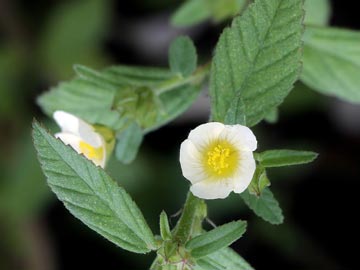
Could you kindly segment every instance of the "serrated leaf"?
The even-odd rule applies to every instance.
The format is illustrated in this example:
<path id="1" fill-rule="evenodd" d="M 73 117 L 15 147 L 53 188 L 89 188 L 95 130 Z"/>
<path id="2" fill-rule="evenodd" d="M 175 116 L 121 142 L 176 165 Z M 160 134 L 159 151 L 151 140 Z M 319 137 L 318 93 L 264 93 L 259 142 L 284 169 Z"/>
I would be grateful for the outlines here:
<path id="1" fill-rule="evenodd" d="M 178 27 L 186 27 L 197 24 L 211 17 L 211 13 L 210 11 L 207 7 L 205 0 L 188 0 L 183 3 L 176 11 L 172 16 L 171 19 L 171 24 Z"/>
<path id="2" fill-rule="evenodd" d="M 263 190 L 270 185 L 270 182 L 266 174 L 265 168 L 263 166 L 259 165 L 257 165 L 256 169 L 251 182 L 248 188 L 249 193 L 253 195 L 260 196 Z"/>
<path id="3" fill-rule="evenodd" d="M 195 267 L 195 270 L 250 270 L 254 270 L 242 257 L 230 248 L 224 248 L 205 257 L 198 260 L 197 262 L 198 266 Z"/>
<path id="4" fill-rule="evenodd" d="M 52 136 L 43 128 L 39 124 L 35 122 L 33 126 L 33 135 L 34 143 L 43 171 L 47 178 L 47 181 L 52 190 L 74 216 L 80 219 L 83 223 L 103 236 L 110 241 L 127 250 L 138 253 L 146 253 L 156 248 L 155 239 L 141 212 L 135 203 L 122 187 L 118 186 L 116 182 L 109 177 L 104 170 L 96 166 L 90 161 L 83 156 L 79 155 L 71 148 Z"/>
<path id="5" fill-rule="evenodd" d="M 115 151 L 116 158 L 124 164 L 128 164 L 132 162 L 135 158 L 142 141 L 143 137 L 143 132 L 137 123 L 132 122 L 123 130 L 117 134 L 117 142 L 116 146 Z"/>
<path id="6" fill-rule="evenodd" d="M 163 210 L 160 215 L 160 223 L 159 221 L 160 227 L 160 234 L 163 240 L 171 240 L 172 237 L 171 232 L 167 215 Z"/>
<path id="7" fill-rule="evenodd" d="M 230 245 L 232 243 L 239 239 L 244 233 L 246 230 L 247 223 L 244 221 L 234 221 L 229 223 L 222 225 L 212 230 L 195 237 L 187 242 L 185 246 L 191 253 L 194 258 L 199 258 L 210 254 Z"/>
<path id="8" fill-rule="evenodd" d="M 326 26 L 329 22 L 330 17 L 331 13 L 331 8 L 329 0 L 305 0 L 304 4 L 305 14 L 304 23 L 308 25 L 313 25 Z"/>
<path id="9" fill-rule="evenodd" d="M 272 224 L 278 225 L 282 223 L 284 219 L 281 208 L 280 209 L 279 204 L 272 193 L 269 188 L 265 188 L 259 197 L 251 194 L 247 190 L 240 194 L 241 197 L 251 210 L 253 210 L 255 214 Z"/>
<path id="10" fill-rule="evenodd" d="M 306 85 L 323 94 L 334 96 L 349 102 L 360 103 L 360 78 L 359 74 L 360 66 L 360 32 L 343 29 L 307 26 L 304 37 L 304 66 L 301 79 Z"/>
<path id="11" fill-rule="evenodd" d="M 269 150 L 258 154 L 257 159 L 261 164 L 262 166 L 267 167 L 277 167 L 288 166 L 292 165 L 305 164 L 311 162 L 316 159 L 318 155 L 317 153 L 310 151 L 287 150 Z"/>
<path id="12" fill-rule="evenodd" d="M 196 49 L 192 41 L 189 37 L 185 36 L 180 36 L 175 39 L 171 44 L 169 50 L 169 65 L 172 72 L 176 74 L 180 74 L 184 77 L 188 77 L 190 75 L 195 71 L 197 63 L 197 58 Z"/>
<path id="13" fill-rule="evenodd" d="M 301 39 L 303 30 L 302 21 L 303 17 L 302 0 L 276 0 L 272 1 L 258 0 L 247 8 L 243 15 L 234 19 L 231 27 L 226 29 L 221 36 L 216 48 L 211 71 L 210 91 L 212 106 L 212 120 L 223 122 L 229 112 L 235 112 L 241 98 L 245 108 L 247 126 L 253 126 L 264 118 L 268 111 L 277 107 L 289 93 L 300 72 L 301 48 Z"/>

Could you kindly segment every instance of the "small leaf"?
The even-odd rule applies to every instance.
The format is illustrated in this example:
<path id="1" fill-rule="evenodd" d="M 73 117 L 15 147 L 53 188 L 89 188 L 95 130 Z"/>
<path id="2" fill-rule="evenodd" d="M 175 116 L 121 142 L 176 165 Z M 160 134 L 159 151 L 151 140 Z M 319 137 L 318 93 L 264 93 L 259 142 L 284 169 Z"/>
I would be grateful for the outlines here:
<path id="1" fill-rule="evenodd" d="M 220 250 L 198 260 L 197 261 L 198 265 L 202 268 L 196 266 L 194 270 L 222 270 L 226 269 L 231 270 L 254 270 L 241 256 L 231 249 L 232 248 L 227 247 Z"/>
<path id="2" fill-rule="evenodd" d="M 273 124 L 277 122 L 279 117 L 279 112 L 277 108 L 270 110 L 267 114 L 264 119 L 265 121 L 271 124 Z"/>
<path id="3" fill-rule="evenodd" d="M 305 14 L 304 23 L 308 25 L 313 25 L 326 26 L 329 22 L 330 17 L 331 13 L 331 8 L 329 0 L 305 0 L 304 4 Z"/>
<path id="4" fill-rule="evenodd" d="M 307 26 L 304 37 L 304 65 L 303 72 L 300 79 L 307 85 L 320 93 L 337 97 L 346 101 L 354 103 L 360 103 L 360 78 L 359 74 L 360 64 L 360 32 L 342 29 L 321 27 L 313 27 Z"/>
<path id="5" fill-rule="evenodd" d="M 134 122 L 133 122 L 123 130 L 117 134 L 117 142 L 116 146 L 115 151 L 116 158 L 124 164 L 128 164 L 132 162 L 135 158 L 142 141 L 143 137 L 143 133 L 140 127 Z"/>
<path id="6" fill-rule="evenodd" d="M 172 237 L 171 232 L 167 215 L 163 210 L 160 215 L 160 233 L 163 240 L 171 240 Z"/>
<path id="7" fill-rule="evenodd" d="M 212 106 L 212 120 L 222 122 L 231 111 L 235 112 L 240 103 L 244 105 L 240 110 L 246 113 L 246 125 L 253 126 L 264 118 L 268 112 L 281 104 L 292 88 L 299 75 L 301 66 L 301 53 L 303 27 L 302 23 L 303 17 L 302 0 L 257 0 L 247 8 L 243 14 L 234 19 L 231 27 L 225 29 L 216 46 L 214 58 L 212 64 L 210 86 L 210 93 Z"/>
<path id="8" fill-rule="evenodd" d="M 138 253 L 146 253 L 154 249 L 156 245 L 154 237 L 141 212 L 135 203 L 122 187 L 118 186 L 116 182 L 109 177 L 104 170 L 96 166 L 90 161 L 83 156 L 78 154 L 71 148 L 49 134 L 36 121 L 33 125 L 33 137 L 36 150 L 37 150 L 42 169 L 47 178 L 47 181 L 52 190 L 74 216 L 78 218 L 89 227 L 103 236 L 110 241 L 127 250 Z"/>
<path id="9" fill-rule="evenodd" d="M 316 159 L 318 155 L 317 153 L 309 151 L 286 150 L 269 150 L 257 154 L 257 159 L 261 164 L 262 166 L 267 167 L 279 167 L 293 165 L 303 164 L 311 162 Z"/>
<path id="10" fill-rule="evenodd" d="M 176 11 L 172 16 L 171 19 L 171 24 L 178 27 L 186 27 L 197 24 L 211 17 L 211 13 L 210 11 L 207 7 L 205 0 L 188 0 L 183 3 Z"/>
<path id="11" fill-rule="evenodd" d="M 193 257 L 198 258 L 202 257 L 217 251 L 223 248 L 228 246 L 237 240 L 243 235 L 246 230 L 247 223 L 244 221 L 234 221 L 218 227 L 212 230 L 195 237 L 186 243 L 186 249 L 190 250 Z"/>
<path id="12" fill-rule="evenodd" d="M 195 71 L 197 63 L 197 58 L 196 49 L 192 41 L 189 37 L 185 36 L 180 36 L 175 39 L 171 44 L 169 50 L 169 63 L 171 71 L 175 73 L 180 73 L 183 77 L 187 77 Z"/>
<path id="13" fill-rule="evenodd" d="M 249 208 L 253 210 L 255 214 L 272 224 L 281 224 L 284 219 L 281 208 L 280 208 L 278 203 L 269 188 L 265 188 L 259 197 L 251 194 L 247 190 L 240 194 L 241 197 L 248 206 Z"/>
<path id="14" fill-rule="evenodd" d="M 257 165 L 253 178 L 248 188 L 249 193 L 253 195 L 260 196 L 263 190 L 270 185 L 270 182 L 266 174 L 265 168 L 263 166 L 259 165 Z"/>
<path id="15" fill-rule="evenodd" d="M 247 0 L 203 0 L 207 3 L 208 8 L 211 12 L 214 21 L 216 22 L 220 22 L 228 18 L 230 18 L 234 16 L 239 13 L 247 4 Z"/>

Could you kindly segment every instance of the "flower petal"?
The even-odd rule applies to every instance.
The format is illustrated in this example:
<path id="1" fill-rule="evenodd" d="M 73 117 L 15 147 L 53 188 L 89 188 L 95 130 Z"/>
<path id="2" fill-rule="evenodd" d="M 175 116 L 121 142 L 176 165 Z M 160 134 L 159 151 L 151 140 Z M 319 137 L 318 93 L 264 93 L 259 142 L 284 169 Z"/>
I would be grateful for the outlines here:
<path id="1" fill-rule="evenodd" d="M 257 141 L 255 136 L 251 130 L 248 127 L 240 125 L 226 125 L 225 127 L 219 136 L 219 138 L 227 140 L 233 144 L 239 149 L 247 151 L 252 151 L 256 150 L 257 146 Z"/>
<path id="2" fill-rule="evenodd" d="M 197 149 L 192 142 L 188 139 L 184 141 L 183 141 L 180 147 L 180 163 L 182 171 L 184 177 L 190 181 L 191 183 L 195 183 L 200 181 L 204 179 L 205 175 L 203 167 L 201 163 L 201 159 L 199 151 Z"/>
<path id="3" fill-rule="evenodd" d="M 214 140 L 218 138 L 220 133 L 224 130 L 225 126 L 224 124 L 217 122 L 212 122 L 200 125 L 194 129 L 189 133 L 188 139 L 193 142 L 193 143 L 198 150 L 200 150 Z"/>
<path id="4" fill-rule="evenodd" d="M 67 145 L 70 145 L 78 154 L 82 154 L 87 155 L 83 153 L 80 148 L 80 142 L 84 141 L 80 137 L 70 133 L 60 132 L 62 133 L 56 133 L 54 137 L 58 138 L 62 141 Z M 104 169 L 106 162 L 106 148 L 105 144 L 103 144 L 99 147 L 102 147 L 103 154 L 101 159 L 95 158 L 89 158 L 95 165 L 100 166 Z"/>
<path id="5" fill-rule="evenodd" d="M 207 199 L 220 199 L 225 198 L 229 195 L 233 188 L 231 181 L 227 181 L 227 179 L 217 180 L 219 181 L 211 180 L 204 180 L 194 184 L 190 187 L 190 191 L 196 196 L 200 198 Z"/>
<path id="6" fill-rule="evenodd" d="M 62 133 L 57 133 L 56 132 L 55 137 L 60 139 L 64 144 L 69 145 L 78 153 L 80 154 L 81 152 L 79 146 L 79 144 L 81 140 L 81 138 L 73 134 L 69 133 L 61 132 Z"/>
<path id="7" fill-rule="evenodd" d="M 236 193 L 242 193 L 249 185 L 250 184 L 256 168 L 256 164 L 253 155 L 254 154 L 250 151 L 242 151 L 240 154 L 240 158 L 238 170 L 232 179 L 233 179 L 234 191 Z"/>
<path id="8" fill-rule="evenodd" d="M 103 141 L 100 135 L 94 131 L 93 127 L 81 119 L 69 113 L 62 111 L 54 111 L 53 117 L 57 123 L 60 127 L 62 132 L 69 133 L 79 136 L 83 140 L 89 144 L 95 147 L 99 147 L 102 145 Z"/>

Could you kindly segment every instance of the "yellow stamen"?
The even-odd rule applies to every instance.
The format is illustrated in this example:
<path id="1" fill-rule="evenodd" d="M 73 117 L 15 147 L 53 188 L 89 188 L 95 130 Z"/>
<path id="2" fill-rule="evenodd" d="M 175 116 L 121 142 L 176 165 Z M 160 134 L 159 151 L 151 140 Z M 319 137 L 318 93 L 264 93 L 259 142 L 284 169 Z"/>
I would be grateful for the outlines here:
<path id="1" fill-rule="evenodd" d="M 101 147 L 96 148 L 87 143 L 83 141 L 80 141 L 79 146 L 81 153 L 82 153 L 89 159 L 95 161 L 100 161 L 103 159 L 104 153 L 103 148 Z"/>
<path id="2" fill-rule="evenodd" d="M 231 144 L 224 140 L 222 141 L 217 141 L 210 144 L 203 152 L 203 163 L 206 171 L 209 176 L 217 178 L 219 177 L 223 178 L 232 176 L 235 172 L 239 161 L 239 154 L 236 148 Z"/>

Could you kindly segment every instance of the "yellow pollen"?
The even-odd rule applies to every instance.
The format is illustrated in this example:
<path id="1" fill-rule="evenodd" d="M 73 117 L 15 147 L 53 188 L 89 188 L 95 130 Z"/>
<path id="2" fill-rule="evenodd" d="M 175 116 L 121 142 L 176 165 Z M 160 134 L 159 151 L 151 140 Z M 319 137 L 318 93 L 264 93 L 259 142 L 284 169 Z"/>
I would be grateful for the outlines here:
<path id="1" fill-rule="evenodd" d="M 102 147 L 100 147 L 96 148 L 87 143 L 83 141 L 80 141 L 79 146 L 81 153 L 82 153 L 89 159 L 95 161 L 93 160 L 97 160 L 99 161 L 103 159 L 104 152 Z"/>
<path id="2" fill-rule="evenodd" d="M 204 164 L 205 170 L 209 176 L 216 177 L 229 177 L 233 175 L 236 169 L 239 159 L 239 155 L 237 149 L 233 145 L 226 141 L 218 141 L 211 144 L 205 148 L 203 164 Z"/>

